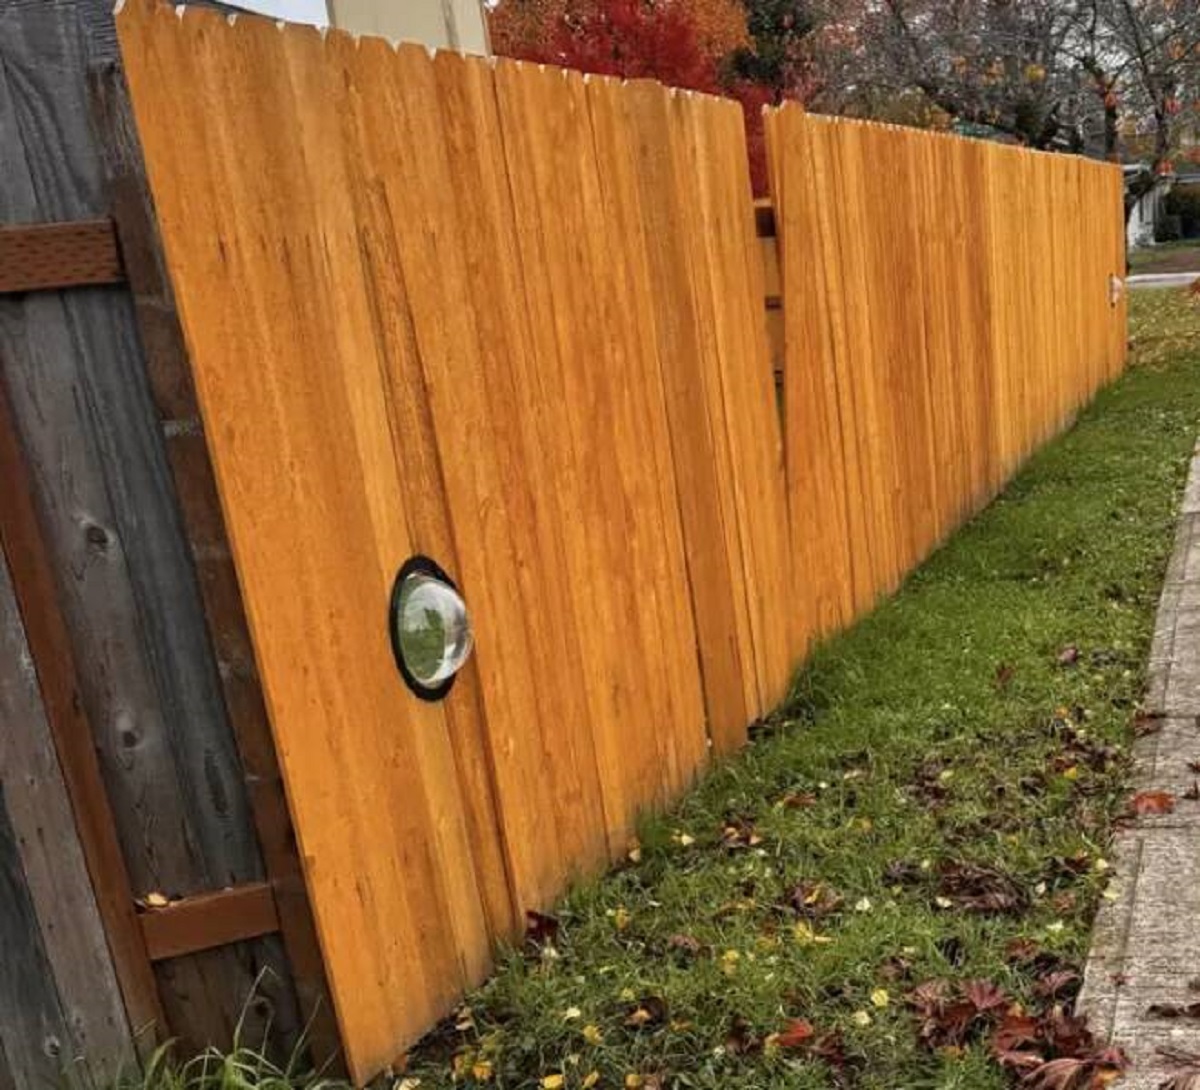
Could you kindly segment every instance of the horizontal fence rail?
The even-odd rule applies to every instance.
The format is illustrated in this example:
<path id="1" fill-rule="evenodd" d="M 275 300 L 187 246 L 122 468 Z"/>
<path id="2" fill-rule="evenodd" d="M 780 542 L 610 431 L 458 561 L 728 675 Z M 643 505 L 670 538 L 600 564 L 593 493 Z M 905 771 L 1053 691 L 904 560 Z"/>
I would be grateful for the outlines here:
<path id="1" fill-rule="evenodd" d="M 950 140 L 815 120 L 789 109 L 770 117 L 776 217 L 752 206 L 741 109 L 729 101 L 510 62 L 482 60 L 128 0 L 117 20 L 134 109 L 344 1045 L 355 1078 L 375 1075 L 489 970 L 492 947 L 575 878 L 625 853 L 638 813 L 677 798 L 715 752 L 736 751 L 750 723 L 776 705 L 811 642 L 866 609 L 969 513 L 1122 362 L 1107 278 L 1116 272 L 1119 171 Z M 397 568 L 416 552 L 435 558 L 459 583 L 475 625 L 476 655 L 445 702 L 421 703 L 406 690 L 390 656 L 386 611 Z M 782 414 L 763 299 L 784 336 Z M 762 249 L 774 231 L 781 261 L 764 268 Z"/>

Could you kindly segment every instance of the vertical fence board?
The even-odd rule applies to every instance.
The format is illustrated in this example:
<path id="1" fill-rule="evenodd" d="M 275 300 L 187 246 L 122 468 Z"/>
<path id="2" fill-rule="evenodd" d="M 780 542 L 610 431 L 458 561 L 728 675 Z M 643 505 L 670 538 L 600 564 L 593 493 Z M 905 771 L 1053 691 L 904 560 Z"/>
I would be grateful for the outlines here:
<path id="1" fill-rule="evenodd" d="M 191 567 L 128 301 L 118 288 L 4 299 L 0 304 L 0 361 L 35 479 L 39 515 L 46 529 L 79 674 L 81 698 L 93 730 L 135 893 L 190 893 L 261 876 L 261 865 Z M 7 151 L 0 163 L 0 219 L 19 222 L 101 215 L 107 211 L 87 103 L 88 37 L 98 42 L 96 5 L 9 3 L 0 13 L 0 140 Z M 247 1032 L 257 1037 L 269 1018 L 284 1043 L 299 1027 L 277 942 L 269 939 L 199 961 L 184 959 L 158 969 L 165 1006 L 201 1037 L 228 1041 L 262 967 L 273 970 L 257 1002 L 247 1011 Z M 200 995 L 212 1006 L 203 1015 L 189 1006 Z"/>
<path id="2" fill-rule="evenodd" d="M 49 1055 L 44 1045 L 49 1026 L 31 1040 L 12 1043 L 6 1051 L 41 1048 L 32 1065 L 27 1054 L 20 1073 L 22 1085 L 37 1086 L 39 1076 L 81 1066 L 99 1083 L 108 1081 L 133 1060 L 132 1036 L 64 781 L 7 565 L 0 553 L 0 806 L 12 838 L 3 867 L 11 885 L 22 886 L 4 898 L 4 971 L 0 973 L 0 1010 L 10 1015 L 16 1007 L 39 1008 L 38 994 L 53 992 L 44 1009 L 61 1008 L 57 1055 Z M 15 968 L 21 946 L 44 956 L 47 971 L 31 980 Z M 11 933 L 18 920 L 7 920 L 11 910 L 37 926 L 33 935 Z M 0 1013 L 1 1036 L 15 1027 Z M 24 901 L 32 911 L 25 918 L 18 907 Z"/>

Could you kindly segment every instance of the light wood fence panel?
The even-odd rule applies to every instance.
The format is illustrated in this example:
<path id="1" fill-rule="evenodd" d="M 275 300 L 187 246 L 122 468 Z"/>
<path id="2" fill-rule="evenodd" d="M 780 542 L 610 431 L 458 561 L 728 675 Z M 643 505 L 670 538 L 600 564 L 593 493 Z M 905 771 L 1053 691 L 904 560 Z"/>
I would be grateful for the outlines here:
<path id="1" fill-rule="evenodd" d="M 706 761 L 709 741 L 728 752 L 782 696 L 798 653 L 781 444 L 741 120 L 735 104 L 510 62 L 489 63 L 424 50 L 129 0 L 119 19 L 127 73 L 324 952 L 351 1069 L 360 1079 L 379 1070 L 487 970 L 494 939 L 517 933 L 525 910 L 546 906 L 573 878 L 625 853 L 638 813 L 676 798 Z M 410 552 L 431 554 L 458 579 L 474 617 L 477 653 L 448 701 L 423 705 L 405 690 L 391 662 L 386 622 L 391 579 Z"/>
<path id="2" fill-rule="evenodd" d="M 889 126 L 809 115 L 794 105 L 768 113 L 767 128 L 778 235 L 785 330 L 785 439 L 792 542 L 797 564 L 797 598 L 809 604 L 810 639 L 819 637 L 872 607 L 968 516 L 990 500 L 1029 455 L 1069 423 L 1075 413 L 1125 363 L 1125 300 L 1112 301 L 1109 281 L 1123 271 L 1120 171 L 1109 165 Z"/>

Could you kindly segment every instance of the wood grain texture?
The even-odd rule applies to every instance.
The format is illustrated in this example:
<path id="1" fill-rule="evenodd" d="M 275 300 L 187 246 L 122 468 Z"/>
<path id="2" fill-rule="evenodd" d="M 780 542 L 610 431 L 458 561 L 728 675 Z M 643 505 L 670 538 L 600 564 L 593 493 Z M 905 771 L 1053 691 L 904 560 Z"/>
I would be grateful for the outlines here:
<path id="1" fill-rule="evenodd" d="M 125 278 L 113 224 L 107 218 L 72 222 L 0 227 L 0 293 L 13 293 L 80 286 L 119 283 Z"/>
<path id="2" fill-rule="evenodd" d="M 155 962 L 232 944 L 278 931 L 280 922 L 271 885 L 259 882 L 184 898 L 159 908 L 148 908 L 138 916 L 148 955 Z"/>
<path id="3" fill-rule="evenodd" d="M 1124 308 L 1109 299 L 1109 278 L 1121 269 L 1119 172 L 1106 164 L 882 125 L 808 115 L 787 105 L 768 114 L 767 124 L 785 327 L 785 435 L 788 495 L 799 595 L 809 606 L 810 637 L 846 624 L 895 587 L 949 533 L 995 495 L 1030 454 L 1069 423 L 1077 410 L 1124 366 Z"/>
<path id="4" fill-rule="evenodd" d="M 17 1085 L 31 1088 L 76 1062 L 99 1082 L 109 1080 L 134 1059 L 133 1039 L 79 838 L 8 567 L 0 556 L 0 869 L 5 887 L 0 914 L 3 953 L 0 968 L 0 1031 Z"/>
<path id="5" fill-rule="evenodd" d="M 91 115 L 97 133 L 106 195 L 119 237 L 151 392 L 157 411 L 223 690 L 224 702 L 246 776 L 249 800 L 266 873 L 272 886 L 281 935 L 311 1049 L 320 1062 L 338 1065 L 339 1043 L 329 994 L 257 671 L 186 352 L 145 177 L 142 153 L 122 72 L 117 62 L 92 63 L 88 77 Z"/>
<path id="6" fill-rule="evenodd" d="M 0 300 L 0 361 L 34 479 L 38 513 L 46 532 L 79 675 L 81 699 L 91 723 L 134 892 L 188 893 L 263 876 L 241 770 L 227 721 L 191 562 L 127 296 L 117 289 L 94 288 Z M 6 153 L 0 163 L 0 218 L 12 223 L 105 215 L 106 203 L 87 99 L 90 36 L 77 3 L 7 4 L 0 8 L 0 136 Z M 176 1026 L 185 1044 L 228 1039 L 264 962 L 280 981 L 288 977 L 277 943 L 268 941 L 245 957 L 234 950 L 169 966 Z M 299 1028 L 295 1005 L 282 990 L 272 1020 L 284 1047 Z M 251 1009 L 249 1032 L 261 1036 L 263 1010 Z M 202 1017 L 187 1014 L 193 1002 L 216 1005 Z M 193 1038 L 189 1021 L 204 1024 Z"/>
<path id="7" fill-rule="evenodd" d="M 21 448 L 6 386 L 0 379 L 0 474 L 7 483 L 5 503 L 0 510 L 0 540 L 21 621 L 21 641 L 15 637 L 9 663 L 27 665 L 36 675 L 39 699 L 55 750 L 69 807 L 69 822 L 58 829 L 65 842 L 64 862 L 70 858 L 71 845 L 76 842 L 83 854 L 114 974 L 119 982 L 128 1023 L 143 1042 L 152 1043 L 164 1026 L 156 985 L 134 915 L 132 890 L 94 746 L 93 736 L 82 705 L 77 670 L 51 564 L 51 554 L 38 519 L 29 468 Z M 30 784 L 46 779 L 46 757 L 39 757 L 38 716 L 33 708 L 11 717 L 11 758 L 4 766 L 12 777 L 24 772 Z M 86 935 L 90 923 L 86 903 L 81 903 L 76 926 Z"/>
<path id="8" fill-rule="evenodd" d="M 375 42 L 129 3 L 119 21 L 133 99 L 324 953 L 354 1074 L 375 1073 L 488 967 L 492 940 L 513 934 L 526 909 L 545 906 L 574 878 L 625 852 L 639 812 L 675 798 L 707 760 L 706 728 L 728 750 L 783 691 L 794 659 L 783 463 L 743 140 L 735 106 L 508 62 L 486 63 Z M 455 575 L 474 613 L 476 656 L 445 705 L 418 705 L 395 677 L 383 624 L 391 576 L 408 553 L 428 551 Z M 653 161 L 679 194 L 703 192 L 695 211 L 680 218 L 642 181 L 642 162 Z M 162 89 L 166 72 L 184 73 L 187 91 Z M 693 610 L 715 585 L 703 626 Z"/>

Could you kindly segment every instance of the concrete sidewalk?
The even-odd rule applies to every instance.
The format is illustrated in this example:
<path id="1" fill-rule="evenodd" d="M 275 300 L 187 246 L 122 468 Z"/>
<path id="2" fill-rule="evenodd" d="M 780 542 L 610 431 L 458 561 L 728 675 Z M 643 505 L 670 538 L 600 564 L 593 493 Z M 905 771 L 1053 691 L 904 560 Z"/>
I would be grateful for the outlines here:
<path id="1" fill-rule="evenodd" d="M 1134 743 L 1136 791 L 1166 791 L 1177 797 L 1174 812 L 1140 818 L 1117 834 L 1112 854 L 1115 900 L 1102 901 L 1080 1002 L 1098 1039 L 1107 1039 L 1124 1049 L 1134 1066 L 1118 1085 L 1124 1090 L 1155 1090 L 1181 1066 L 1162 1055 L 1162 1047 L 1200 1054 L 1200 1018 L 1155 1016 L 1148 1012 L 1153 1004 L 1185 1005 L 1200 1002 L 1200 801 L 1182 797 L 1200 777 L 1200 726 L 1200 456 L 1193 457 L 1166 582 L 1159 607 L 1150 664 L 1146 730 Z"/>
<path id="2" fill-rule="evenodd" d="M 1188 286 L 1200 277 L 1200 272 L 1186 272 L 1182 273 L 1136 274 L 1126 277 L 1126 283 L 1129 288 L 1167 288 Z"/>

